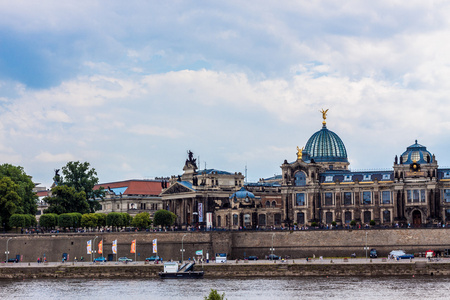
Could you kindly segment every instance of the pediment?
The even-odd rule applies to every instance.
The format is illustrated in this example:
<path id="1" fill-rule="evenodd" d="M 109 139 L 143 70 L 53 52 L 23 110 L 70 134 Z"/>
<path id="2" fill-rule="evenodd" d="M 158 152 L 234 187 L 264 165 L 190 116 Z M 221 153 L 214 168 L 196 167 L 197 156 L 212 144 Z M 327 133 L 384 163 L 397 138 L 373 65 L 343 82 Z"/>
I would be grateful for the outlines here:
<path id="1" fill-rule="evenodd" d="M 179 182 L 174 183 L 176 184 L 171 185 L 168 189 L 161 193 L 161 195 L 178 194 L 183 193 L 187 193 L 194 192 L 196 191 L 186 186 Z"/>

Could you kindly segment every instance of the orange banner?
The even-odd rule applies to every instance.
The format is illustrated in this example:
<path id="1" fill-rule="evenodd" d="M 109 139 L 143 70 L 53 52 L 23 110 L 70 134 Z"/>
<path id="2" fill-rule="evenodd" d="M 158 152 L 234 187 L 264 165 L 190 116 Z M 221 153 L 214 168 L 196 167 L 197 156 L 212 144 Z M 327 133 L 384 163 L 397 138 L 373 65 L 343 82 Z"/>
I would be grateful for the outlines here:
<path id="1" fill-rule="evenodd" d="M 130 253 L 136 253 L 136 240 L 133 240 L 131 244 L 131 248 Z"/>
<path id="2" fill-rule="evenodd" d="M 101 240 L 98 245 L 98 253 L 101 254 L 102 254 L 103 250 L 103 240 Z"/>

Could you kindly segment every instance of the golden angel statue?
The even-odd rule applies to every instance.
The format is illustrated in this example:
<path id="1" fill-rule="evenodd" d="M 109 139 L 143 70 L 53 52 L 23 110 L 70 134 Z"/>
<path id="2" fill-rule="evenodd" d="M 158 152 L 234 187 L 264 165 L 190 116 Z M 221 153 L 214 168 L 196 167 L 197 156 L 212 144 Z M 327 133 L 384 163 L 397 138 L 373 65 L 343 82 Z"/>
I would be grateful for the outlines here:
<path id="1" fill-rule="evenodd" d="M 303 147 L 300 149 L 297 145 L 297 151 L 298 149 L 297 154 L 297 156 L 298 160 L 302 160 L 302 153 L 304 149 L 304 147 Z"/>
<path id="2" fill-rule="evenodd" d="M 329 109 L 324 110 L 323 108 L 320 112 L 321 112 L 323 116 L 323 120 L 325 121 L 326 119 L 326 115 Z"/>

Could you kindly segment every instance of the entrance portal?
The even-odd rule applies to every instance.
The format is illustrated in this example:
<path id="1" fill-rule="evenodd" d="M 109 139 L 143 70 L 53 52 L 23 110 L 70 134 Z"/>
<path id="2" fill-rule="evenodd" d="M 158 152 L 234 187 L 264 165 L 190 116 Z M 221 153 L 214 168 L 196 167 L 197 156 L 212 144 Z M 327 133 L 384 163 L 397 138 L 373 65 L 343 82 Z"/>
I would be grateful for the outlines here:
<path id="1" fill-rule="evenodd" d="M 422 223 L 421 216 L 421 212 L 417 210 L 415 210 L 412 215 L 413 221 L 413 226 L 416 227 L 420 227 Z"/>

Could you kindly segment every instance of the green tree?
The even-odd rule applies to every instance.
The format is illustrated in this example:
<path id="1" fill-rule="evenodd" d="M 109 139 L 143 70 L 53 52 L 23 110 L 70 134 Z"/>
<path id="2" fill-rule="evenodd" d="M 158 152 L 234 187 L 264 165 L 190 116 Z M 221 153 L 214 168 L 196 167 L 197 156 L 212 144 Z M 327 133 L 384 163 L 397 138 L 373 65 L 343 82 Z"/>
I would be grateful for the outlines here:
<path id="1" fill-rule="evenodd" d="M 85 192 L 76 192 L 75 188 L 66 186 L 56 186 L 52 188 L 52 195 L 44 198 L 44 201 L 50 206 L 43 212 L 48 213 L 54 213 L 58 214 L 74 212 L 83 213 L 87 213 L 89 210 L 89 205 L 87 201 Z"/>
<path id="2" fill-rule="evenodd" d="M 33 227 L 37 225 L 37 223 L 36 216 L 34 215 L 29 214 L 25 214 L 26 222 L 27 226 Z"/>
<path id="3" fill-rule="evenodd" d="M 165 210 L 159 210 L 155 212 L 153 219 L 153 224 L 156 226 L 163 226 L 161 227 L 171 226 L 175 223 L 176 217 L 177 216 L 173 213 L 169 211 Z"/>
<path id="4" fill-rule="evenodd" d="M 131 225 L 132 217 L 127 213 L 121 213 L 123 218 L 123 225 L 121 226 L 126 226 L 124 227 Z"/>
<path id="5" fill-rule="evenodd" d="M 22 214 L 14 214 L 12 215 L 11 215 L 9 220 L 9 224 L 11 227 L 15 227 L 16 229 L 16 231 L 18 227 L 25 228 L 27 225 L 26 215 Z"/>
<path id="6" fill-rule="evenodd" d="M 57 224 L 58 219 L 57 218 L 57 214 L 52 213 L 48 213 L 40 216 L 39 221 L 39 225 L 44 228 L 48 229 L 49 228 L 54 228 Z"/>
<path id="7" fill-rule="evenodd" d="M 21 211 L 17 209 L 21 206 L 21 199 L 18 193 L 19 185 L 15 183 L 8 177 L 4 177 L 0 179 L 0 216 L 2 220 L 5 224 L 6 228 L 10 228 L 9 222 L 10 216 L 17 212 Z"/>
<path id="8" fill-rule="evenodd" d="M 205 295 L 204 300 L 224 300 L 225 294 L 226 293 L 224 293 L 220 295 L 217 291 L 218 290 L 211 289 L 211 290 L 207 298 Z"/>
<path id="9" fill-rule="evenodd" d="M 9 177 L 12 181 L 18 185 L 17 193 L 21 199 L 21 205 L 17 209 L 16 213 L 28 214 L 35 215 L 37 211 L 37 195 L 33 190 L 35 185 L 32 181 L 30 176 L 26 174 L 23 168 L 19 166 L 15 166 L 8 164 L 0 165 L 0 179 L 5 177 Z"/>
<path id="10" fill-rule="evenodd" d="M 108 213 L 107 216 L 106 222 L 107 226 L 110 226 L 114 228 L 112 229 L 119 227 L 124 226 L 124 218 L 122 214 L 117 212 L 110 212 L 112 213 Z"/>
<path id="11" fill-rule="evenodd" d="M 80 163 L 79 161 L 74 162 L 70 161 L 62 169 L 63 175 L 59 179 L 62 184 L 67 186 L 72 187 L 78 192 L 84 192 L 88 201 L 91 213 L 95 212 L 95 210 L 101 209 L 101 205 L 98 203 L 97 199 L 103 199 L 105 192 L 102 186 L 100 189 L 94 190 L 94 186 L 98 183 L 98 179 L 97 174 L 94 168 L 90 168 L 90 164 L 87 162 Z"/>
<path id="12" fill-rule="evenodd" d="M 98 219 L 97 214 L 91 213 L 87 214 L 84 214 L 82 215 L 81 224 L 82 227 L 94 228 L 98 226 Z"/>
<path id="13" fill-rule="evenodd" d="M 69 213 L 63 213 L 65 214 L 60 214 L 58 217 L 58 225 L 59 227 L 64 229 L 65 232 L 66 230 L 66 228 L 73 227 L 75 223 L 75 219 L 73 215 Z"/>
<path id="14" fill-rule="evenodd" d="M 97 227 L 102 227 L 106 226 L 106 221 L 107 215 L 103 213 L 95 213 L 95 215 L 97 218 Z"/>
<path id="15" fill-rule="evenodd" d="M 143 213 L 138 213 L 133 219 L 131 223 L 132 226 L 139 228 L 146 228 L 151 224 L 150 215 L 148 212 L 141 212 Z"/>

